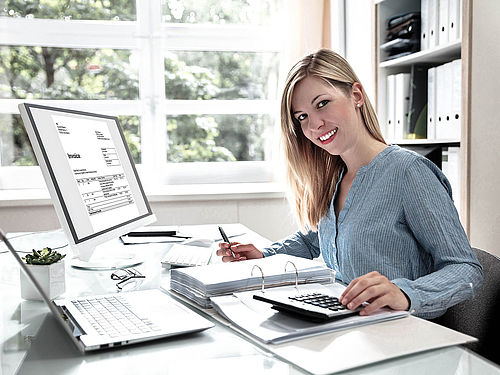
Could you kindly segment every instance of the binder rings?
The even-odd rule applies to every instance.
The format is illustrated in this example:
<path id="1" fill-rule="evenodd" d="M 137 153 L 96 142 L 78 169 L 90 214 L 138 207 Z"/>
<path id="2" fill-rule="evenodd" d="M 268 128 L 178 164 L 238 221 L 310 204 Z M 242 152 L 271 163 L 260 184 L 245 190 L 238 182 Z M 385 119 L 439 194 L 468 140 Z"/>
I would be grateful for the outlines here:
<path id="1" fill-rule="evenodd" d="M 171 270 L 170 287 L 171 289 L 205 308 L 211 307 L 211 298 L 236 292 L 259 289 L 264 287 L 269 288 L 291 284 L 318 283 L 331 283 L 334 279 L 333 271 L 322 262 L 283 254 L 278 254 L 269 257 L 238 262 L 213 264 L 202 266 Z M 285 268 L 289 262 L 293 263 L 298 273 L 296 273 L 293 267 Z"/>

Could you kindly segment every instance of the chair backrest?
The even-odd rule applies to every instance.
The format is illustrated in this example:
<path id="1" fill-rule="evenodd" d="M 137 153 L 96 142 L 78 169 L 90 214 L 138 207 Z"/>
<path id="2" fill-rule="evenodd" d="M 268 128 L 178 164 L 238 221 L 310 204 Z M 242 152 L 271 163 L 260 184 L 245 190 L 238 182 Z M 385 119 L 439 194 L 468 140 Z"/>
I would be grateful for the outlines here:
<path id="1" fill-rule="evenodd" d="M 476 337 L 480 341 L 464 345 L 482 356 L 500 365 L 500 350 L 497 349 L 498 341 L 500 337 L 500 258 L 477 248 L 473 248 L 483 268 L 483 283 L 479 291 L 473 300 L 462 302 L 452 307 L 442 316 L 432 321 L 460 332 Z"/>

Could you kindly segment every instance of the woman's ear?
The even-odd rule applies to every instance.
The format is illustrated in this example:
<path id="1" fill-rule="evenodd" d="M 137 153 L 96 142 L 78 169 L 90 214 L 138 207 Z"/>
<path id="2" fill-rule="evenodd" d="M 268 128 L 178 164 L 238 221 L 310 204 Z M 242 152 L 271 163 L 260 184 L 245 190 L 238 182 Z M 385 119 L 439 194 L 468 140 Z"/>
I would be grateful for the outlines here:
<path id="1" fill-rule="evenodd" d="M 364 103 L 364 93 L 362 85 L 358 82 L 356 82 L 352 84 L 351 92 L 351 96 L 356 107 L 361 107 Z"/>

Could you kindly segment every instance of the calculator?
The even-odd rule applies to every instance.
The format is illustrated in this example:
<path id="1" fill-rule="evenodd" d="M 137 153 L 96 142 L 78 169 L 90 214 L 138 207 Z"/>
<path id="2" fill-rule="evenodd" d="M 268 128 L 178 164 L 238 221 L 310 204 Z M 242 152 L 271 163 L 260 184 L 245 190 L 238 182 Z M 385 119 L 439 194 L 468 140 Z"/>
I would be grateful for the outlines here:
<path id="1" fill-rule="evenodd" d="M 319 293 L 307 293 L 305 294 L 299 294 L 292 296 L 268 296 L 260 294 L 252 296 L 254 299 L 272 304 L 272 308 L 281 312 L 291 313 L 301 318 L 318 322 L 342 318 L 358 314 L 361 309 L 361 307 L 354 310 L 350 310 L 340 302 L 338 298 L 330 295 Z"/>

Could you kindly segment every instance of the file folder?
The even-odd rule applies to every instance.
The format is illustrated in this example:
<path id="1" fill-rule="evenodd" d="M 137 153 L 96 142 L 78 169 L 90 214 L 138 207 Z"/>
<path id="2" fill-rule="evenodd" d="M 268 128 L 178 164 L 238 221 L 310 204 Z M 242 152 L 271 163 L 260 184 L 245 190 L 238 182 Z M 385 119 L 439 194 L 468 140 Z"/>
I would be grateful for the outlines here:
<path id="1" fill-rule="evenodd" d="M 429 34 L 428 36 L 429 30 L 429 0 L 421 0 L 421 41 L 420 46 L 422 51 L 428 49 L 429 47 Z"/>
<path id="2" fill-rule="evenodd" d="M 387 75 L 387 96 L 386 94 L 387 101 L 387 105 L 386 138 L 391 139 L 391 140 L 395 138 L 395 75 Z"/>
<path id="3" fill-rule="evenodd" d="M 453 42 L 461 39 L 461 16 L 462 0 L 449 0 L 449 28 L 448 26 L 449 34 L 449 42 Z"/>
<path id="4" fill-rule="evenodd" d="M 405 139 L 405 131 L 408 115 L 409 98 L 410 80 L 410 73 L 400 73 L 395 76 L 395 130 L 394 139 Z"/>
<path id="5" fill-rule="evenodd" d="M 439 39 L 438 40 L 439 35 L 438 30 L 438 5 L 439 7 L 438 0 L 428 0 L 428 25 L 429 33 L 428 31 L 429 39 L 429 47 L 430 49 L 434 48 L 438 45 Z"/>
<path id="6" fill-rule="evenodd" d="M 460 139 L 461 135 L 461 108 L 462 94 L 461 63 L 461 59 L 457 59 L 450 63 L 452 84 L 451 86 L 452 90 L 451 99 L 451 116 L 450 137 L 453 139 Z"/>
<path id="7" fill-rule="evenodd" d="M 432 140 L 436 139 L 436 67 L 428 68 L 428 101 L 427 124 L 427 139 Z"/>
<path id="8" fill-rule="evenodd" d="M 436 128 L 436 139 L 452 139 L 455 135 L 452 130 L 452 84 L 452 77 L 451 62 L 438 66 L 436 69 L 436 113 L 437 117 Z"/>
<path id="9" fill-rule="evenodd" d="M 439 31 L 438 42 L 437 44 L 441 46 L 448 44 L 449 40 L 449 34 L 448 30 L 449 22 L 449 0 L 438 0 L 439 4 L 438 13 L 438 23 Z"/>

